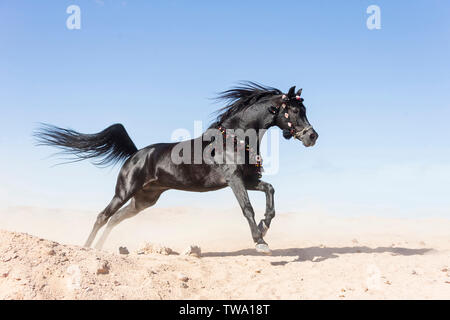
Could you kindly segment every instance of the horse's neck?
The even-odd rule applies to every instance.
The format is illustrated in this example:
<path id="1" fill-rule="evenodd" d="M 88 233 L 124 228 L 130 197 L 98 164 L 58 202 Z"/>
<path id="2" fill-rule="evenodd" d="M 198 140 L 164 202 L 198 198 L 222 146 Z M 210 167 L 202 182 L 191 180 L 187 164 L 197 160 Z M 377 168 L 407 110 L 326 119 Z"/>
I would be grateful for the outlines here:
<path id="1" fill-rule="evenodd" d="M 226 129 L 231 129 L 238 130 L 236 129 L 247 130 L 252 129 L 263 134 L 268 129 L 274 125 L 274 115 L 268 112 L 265 107 L 261 107 L 259 111 L 251 115 L 245 111 L 241 112 L 237 114 L 231 118 L 218 125 L 220 125 Z"/>

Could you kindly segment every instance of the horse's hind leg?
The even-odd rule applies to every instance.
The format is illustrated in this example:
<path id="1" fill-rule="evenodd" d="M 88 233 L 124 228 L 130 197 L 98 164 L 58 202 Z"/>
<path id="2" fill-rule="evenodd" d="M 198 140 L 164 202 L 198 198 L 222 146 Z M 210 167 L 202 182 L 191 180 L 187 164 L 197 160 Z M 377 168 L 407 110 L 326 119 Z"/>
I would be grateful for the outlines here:
<path id="1" fill-rule="evenodd" d="M 102 248 L 107 238 L 111 232 L 114 227 L 124 220 L 130 218 L 134 216 L 143 210 L 155 204 L 161 195 L 162 191 L 158 190 L 159 191 L 142 191 L 137 193 L 133 199 L 132 197 L 130 204 L 120 210 L 113 215 L 109 221 L 101 237 L 95 246 L 95 248 L 100 249 Z"/>
<path id="2" fill-rule="evenodd" d="M 146 175 L 141 174 L 143 169 L 142 165 L 138 166 L 133 162 L 127 161 L 120 170 L 117 180 L 115 195 L 107 207 L 99 214 L 92 230 L 85 244 L 88 248 L 92 244 L 98 232 L 107 222 L 109 218 L 113 215 L 129 200 L 139 191 L 143 184 Z"/>
<path id="3" fill-rule="evenodd" d="M 101 228 L 105 225 L 109 218 L 110 217 L 125 204 L 128 199 L 124 200 L 119 197 L 116 194 L 106 208 L 98 215 L 96 221 L 90 234 L 84 246 L 89 247 L 90 247 L 96 236 L 96 235 Z"/>

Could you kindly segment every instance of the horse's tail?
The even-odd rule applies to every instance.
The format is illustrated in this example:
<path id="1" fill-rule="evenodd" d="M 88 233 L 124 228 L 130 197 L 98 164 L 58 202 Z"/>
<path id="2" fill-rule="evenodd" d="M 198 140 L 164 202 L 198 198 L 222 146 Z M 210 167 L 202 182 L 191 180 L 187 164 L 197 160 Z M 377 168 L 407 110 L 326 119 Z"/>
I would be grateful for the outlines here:
<path id="1" fill-rule="evenodd" d="M 71 156 L 68 162 L 72 162 L 90 159 L 100 158 L 92 163 L 98 166 L 104 166 L 113 165 L 127 159 L 137 152 L 138 150 L 126 131 L 122 124 L 114 124 L 100 132 L 95 134 L 83 134 L 70 129 L 66 129 L 47 124 L 43 124 L 39 129 L 35 131 L 34 135 L 39 145 L 55 146 L 62 149 L 62 153 Z"/>

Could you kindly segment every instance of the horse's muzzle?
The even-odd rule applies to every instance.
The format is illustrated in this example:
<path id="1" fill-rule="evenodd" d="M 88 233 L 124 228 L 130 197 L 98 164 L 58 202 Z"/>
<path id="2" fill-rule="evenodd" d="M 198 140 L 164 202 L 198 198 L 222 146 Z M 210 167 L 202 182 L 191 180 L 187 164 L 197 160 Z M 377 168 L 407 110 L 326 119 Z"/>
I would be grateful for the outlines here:
<path id="1" fill-rule="evenodd" d="M 305 147 L 310 147 L 314 146 L 318 138 L 318 133 L 311 127 L 310 127 L 305 130 L 303 130 L 295 134 L 295 138 L 296 138 L 301 141 Z"/>

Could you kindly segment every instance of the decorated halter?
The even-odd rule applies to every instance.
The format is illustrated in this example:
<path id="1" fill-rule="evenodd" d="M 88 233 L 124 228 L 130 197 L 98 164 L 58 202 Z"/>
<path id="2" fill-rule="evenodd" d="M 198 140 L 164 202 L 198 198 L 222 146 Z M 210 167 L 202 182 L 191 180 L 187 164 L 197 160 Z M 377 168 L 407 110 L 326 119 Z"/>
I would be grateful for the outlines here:
<path id="1" fill-rule="evenodd" d="M 308 130 L 312 128 L 312 126 L 311 125 L 307 126 L 300 131 L 298 131 L 293 127 L 291 122 L 288 122 L 288 126 L 290 129 L 289 131 L 292 136 L 300 140 L 305 135 Z M 270 112 L 276 115 L 280 112 L 284 111 L 285 107 L 286 109 L 286 105 L 287 104 L 283 103 L 281 105 L 273 106 L 269 108 Z M 305 100 L 300 96 L 301 92 L 301 88 L 298 93 L 295 97 L 295 99 L 301 102 Z M 286 95 L 282 95 L 282 100 L 284 101 L 289 100 L 287 96 Z M 289 120 L 289 116 L 288 112 L 284 112 L 284 117 Z"/>

